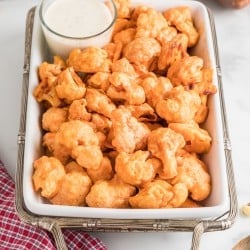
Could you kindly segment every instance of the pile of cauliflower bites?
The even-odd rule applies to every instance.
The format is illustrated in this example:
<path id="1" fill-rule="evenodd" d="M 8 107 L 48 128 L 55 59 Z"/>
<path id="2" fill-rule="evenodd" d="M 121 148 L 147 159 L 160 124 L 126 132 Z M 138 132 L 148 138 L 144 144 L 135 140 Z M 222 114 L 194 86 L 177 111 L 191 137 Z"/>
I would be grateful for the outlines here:
<path id="1" fill-rule="evenodd" d="M 111 42 L 102 48 L 94 47 L 72 50 L 66 60 L 54 55 L 54 63 L 43 62 L 39 67 L 39 83 L 34 91 L 35 98 L 43 106 L 42 121 L 44 155 L 34 161 L 33 188 L 53 204 L 107 208 L 160 208 L 199 207 L 202 201 L 208 197 L 211 191 L 211 178 L 206 165 L 201 159 L 201 155 L 210 151 L 212 139 L 208 132 L 201 127 L 207 117 L 208 111 L 207 100 L 209 95 L 216 93 L 216 88 L 212 83 L 212 69 L 204 67 L 203 59 L 189 53 L 189 49 L 196 45 L 199 39 L 199 34 L 194 24 L 189 7 L 184 6 L 168 9 L 162 12 L 146 6 L 131 7 L 126 0 L 116 0 L 118 15 Z"/>

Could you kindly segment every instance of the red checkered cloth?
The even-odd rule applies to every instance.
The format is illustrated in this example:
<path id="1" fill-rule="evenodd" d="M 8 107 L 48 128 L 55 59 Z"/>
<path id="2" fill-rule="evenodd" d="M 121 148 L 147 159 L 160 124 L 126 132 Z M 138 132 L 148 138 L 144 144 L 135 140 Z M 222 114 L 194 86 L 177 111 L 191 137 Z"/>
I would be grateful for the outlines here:
<path id="1" fill-rule="evenodd" d="M 9 250 L 26 250 L 31 249 L 42 250 L 46 249 L 51 250 L 56 250 L 54 243 L 53 238 L 49 232 L 27 224 L 21 221 L 16 213 L 14 205 L 15 195 L 14 193 L 15 185 L 13 181 L 6 171 L 1 161 L 0 162 L 0 249 Z M 78 231 L 64 230 L 64 235 L 65 241 L 69 249 L 76 250 L 80 249 L 89 250 L 105 250 L 107 249 L 102 242 L 98 239 L 84 232 Z"/>

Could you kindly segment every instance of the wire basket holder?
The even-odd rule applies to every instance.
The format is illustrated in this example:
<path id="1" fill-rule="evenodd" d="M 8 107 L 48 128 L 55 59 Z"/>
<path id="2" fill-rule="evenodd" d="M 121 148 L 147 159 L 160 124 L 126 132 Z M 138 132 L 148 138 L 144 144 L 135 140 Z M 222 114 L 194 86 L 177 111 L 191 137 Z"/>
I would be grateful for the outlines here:
<path id="1" fill-rule="evenodd" d="M 126 219 L 71 218 L 65 217 L 41 216 L 33 214 L 26 209 L 23 198 L 23 165 L 25 141 L 26 114 L 28 94 L 30 66 L 29 66 L 32 41 L 32 36 L 35 8 L 36 7 L 32 7 L 27 14 L 26 22 L 25 45 L 25 51 L 23 73 L 22 93 L 21 114 L 18 137 L 17 173 L 16 174 L 16 187 L 15 202 L 16 210 L 21 220 L 29 224 L 33 225 L 51 232 L 55 240 L 56 245 L 58 249 L 63 250 L 67 249 L 62 231 L 63 228 L 80 229 L 90 232 L 140 232 L 161 232 L 165 231 L 180 232 L 193 232 L 191 250 L 198 250 L 201 237 L 204 232 L 219 231 L 228 229 L 233 225 L 237 212 L 237 200 L 231 153 L 231 147 L 227 123 L 223 92 L 221 71 L 219 61 L 218 50 L 215 26 L 210 10 L 208 10 L 210 23 L 212 30 L 213 43 L 216 56 L 217 74 L 221 108 L 222 112 L 222 119 L 224 142 L 224 149 L 226 160 L 229 199 L 230 205 L 229 210 L 224 214 L 219 217 L 208 219 L 162 219 L 158 220 Z"/>

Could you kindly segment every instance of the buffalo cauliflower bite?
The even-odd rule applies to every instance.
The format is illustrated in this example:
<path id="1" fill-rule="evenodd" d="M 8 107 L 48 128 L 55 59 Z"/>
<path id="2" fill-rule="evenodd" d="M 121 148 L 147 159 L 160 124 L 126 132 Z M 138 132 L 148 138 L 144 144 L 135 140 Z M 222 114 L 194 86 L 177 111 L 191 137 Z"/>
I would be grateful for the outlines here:
<path id="1" fill-rule="evenodd" d="M 120 42 L 122 44 L 122 48 L 123 48 L 129 43 L 134 40 L 136 32 L 136 28 L 128 28 L 124 30 L 122 30 L 114 35 L 113 38 L 114 43 L 116 43 Z"/>
<path id="2" fill-rule="evenodd" d="M 131 64 L 135 65 L 136 69 L 140 72 L 147 72 L 150 66 L 154 59 L 160 55 L 161 47 L 161 46 L 158 41 L 153 38 L 149 37 L 138 37 L 140 38 L 135 38 L 134 40 L 127 44 L 123 51 L 124 57 L 128 59 L 129 60 Z"/>
<path id="3" fill-rule="evenodd" d="M 117 157 L 116 156 L 115 167 L 116 173 L 119 178 L 124 182 L 135 186 L 140 186 L 144 184 L 153 180 L 156 174 L 156 171 L 155 166 L 149 157 L 150 157 L 150 153 L 151 152 L 138 150 L 134 153 L 130 154 L 123 152 L 119 153 Z"/>
<path id="4" fill-rule="evenodd" d="M 74 100 L 83 98 L 85 94 L 86 90 L 85 84 L 83 83 L 81 79 L 76 73 L 72 67 L 68 67 L 70 68 L 67 68 L 59 74 L 57 81 L 56 90 L 56 92 L 59 98 L 64 99 L 67 103 L 71 103 Z"/>
<path id="5" fill-rule="evenodd" d="M 177 30 L 187 35 L 188 37 L 188 45 L 189 47 L 193 47 L 197 42 L 199 38 L 199 34 L 194 25 L 191 13 L 191 9 L 190 8 L 185 6 L 181 7 L 170 8 L 163 13 L 164 17 L 169 21 L 171 25 L 176 27 Z"/>
<path id="6" fill-rule="evenodd" d="M 99 168 L 96 169 L 90 168 L 87 169 L 87 173 L 93 182 L 97 182 L 99 180 L 110 180 L 114 175 L 114 171 L 109 158 L 105 156 L 106 157 L 103 157 L 100 165 Z"/>
<path id="7" fill-rule="evenodd" d="M 147 77 L 141 82 L 141 85 L 145 91 L 147 103 L 152 107 L 155 108 L 158 101 L 163 99 L 164 97 L 173 87 L 171 83 L 168 78 L 160 76 L 161 77 L 158 77 L 154 75 L 151 75 Z"/>
<path id="8" fill-rule="evenodd" d="M 112 61 L 110 62 L 115 62 L 117 60 L 121 58 L 122 53 L 123 45 L 121 41 L 119 41 L 115 43 L 113 42 L 111 42 L 105 45 L 103 48 L 107 53 L 108 55 L 108 59 Z"/>
<path id="9" fill-rule="evenodd" d="M 195 201 L 201 201 L 207 198 L 209 195 L 211 191 L 211 178 L 208 172 L 207 166 L 206 166 L 204 162 L 200 160 L 194 155 L 192 155 L 188 153 L 178 156 L 177 161 L 178 161 L 177 176 L 171 180 L 172 185 L 173 184 L 182 183 L 186 185 L 188 189 L 190 197 Z"/>
<path id="10" fill-rule="evenodd" d="M 45 111 L 42 116 L 42 128 L 47 131 L 54 132 L 58 131 L 59 128 L 61 124 L 67 120 L 68 112 L 67 108 L 63 108 L 51 107 Z"/>
<path id="11" fill-rule="evenodd" d="M 195 56 L 185 56 L 185 57 L 179 60 L 172 63 L 168 70 L 167 75 L 171 82 L 174 86 L 182 85 L 187 86 L 192 86 L 202 81 L 203 74 L 202 70 L 203 66 L 203 59 L 199 57 Z"/>
<path id="12" fill-rule="evenodd" d="M 96 129 L 101 132 L 105 134 L 109 134 L 108 133 L 110 130 L 112 123 L 110 119 L 104 116 L 97 113 L 93 113 L 92 116 L 91 122 L 94 124 Z"/>
<path id="13" fill-rule="evenodd" d="M 110 117 L 113 110 L 117 109 L 116 108 L 115 104 L 111 101 L 109 97 L 100 91 L 96 89 L 94 89 L 88 88 L 85 97 L 87 104 L 86 106 L 89 112 L 95 112 L 103 115 L 107 117 Z"/>
<path id="14" fill-rule="evenodd" d="M 127 74 L 132 77 L 137 77 L 137 75 L 134 68 L 127 59 L 123 57 L 112 64 L 112 72 L 122 72 Z"/>
<path id="15" fill-rule="evenodd" d="M 190 121 L 193 120 L 201 104 L 201 100 L 199 95 L 194 91 L 186 91 L 182 86 L 178 86 L 169 91 L 165 96 L 165 98 L 157 102 L 156 109 L 157 114 L 162 118 L 166 120 L 169 123 L 185 123 Z"/>
<path id="16" fill-rule="evenodd" d="M 77 163 L 87 169 L 89 168 L 92 169 L 97 169 L 99 168 L 103 158 L 103 155 L 101 150 L 100 145 L 80 145 L 75 147 L 74 147 L 72 151 L 72 157 L 77 160 L 76 161 Z"/>
<path id="17" fill-rule="evenodd" d="M 163 70 L 167 69 L 170 65 L 176 61 L 180 60 L 186 56 L 188 55 L 187 50 L 188 41 L 188 37 L 184 34 L 177 34 L 173 39 L 167 42 L 164 42 L 162 46 L 161 51 L 158 62 L 158 66 L 159 70 Z"/>
<path id="18" fill-rule="evenodd" d="M 117 12 L 117 17 L 120 18 L 129 18 L 130 16 L 130 0 L 114 0 L 115 6 L 116 4 Z"/>
<path id="19" fill-rule="evenodd" d="M 155 157 L 161 160 L 163 165 L 159 170 L 159 174 L 162 179 L 167 179 L 175 177 L 177 174 L 177 168 L 176 153 L 177 151 L 185 146 L 185 141 L 182 135 L 177 133 L 171 129 L 169 128 L 159 128 L 152 131 L 151 132 L 148 137 L 148 149 L 154 157 Z"/>
<path id="20" fill-rule="evenodd" d="M 75 71 L 80 72 L 88 73 L 105 72 L 110 72 L 111 62 L 108 58 L 108 54 L 107 51 L 101 48 L 95 47 L 88 47 L 82 50 L 78 49 L 76 49 L 72 50 L 69 55 L 68 60 L 68 65 L 74 68 Z"/>
<path id="21" fill-rule="evenodd" d="M 63 177 L 60 188 L 58 192 L 55 196 L 50 199 L 51 204 L 64 205 L 77 206 L 81 206 L 85 205 L 85 198 L 89 191 L 91 187 L 92 183 L 90 178 L 82 167 L 80 171 L 80 169 L 75 167 L 71 167 L 70 166 L 69 171 L 66 171 L 66 175 Z M 74 163 L 69 163 L 72 164 Z"/>
<path id="22" fill-rule="evenodd" d="M 74 120 L 89 121 L 91 118 L 91 114 L 87 111 L 86 106 L 87 104 L 86 99 L 82 98 L 83 99 L 75 100 L 70 104 L 68 111 L 68 119 L 70 120 Z"/>
<path id="23" fill-rule="evenodd" d="M 144 103 L 140 105 L 126 105 L 126 108 L 129 109 L 132 115 L 133 116 L 139 120 L 137 121 L 144 122 L 156 122 L 158 119 L 158 117 L 153 108 L 147 103 Z"/>
<path id="24" fill-rule="evenodd" d="M 137 21 L 136 38 L 141 37 L 149 37 L 156 38 L 161 32 L 164 28 L 168 27 L 168 25 L 167 21 L 162 14 L 162 13 L 152 8 L 147 8 L 146 11 L 139 13 L 138 18 L 137 16 Z"/>
<path id="25" fill-rule="evenodd" d="M 111 180 L 100 180 L 95 183 L 94 184 L 91 188 L 91 189 L 86 198 L 86 202 L 88 206 L 92 207 L 109 208 L 128 208 L 129 206 L 129 197 L 133 196 L 136 192 L 136 188 L 134 186 L 127 184 L 123 182 L 116 176 Z"/>
<path id="26" fill-rule="evenodd" d="M 179 184 L 173 185 L 173 186 L 166 181 L 158 179 L 151 182 L 145 184 L 139 191 L 139 193 L 134 196 L 129 198 L 129 202 L 132 208 L 165 208 L 180 207 L 185 200 L 186 200 L 188 196 L 188 192 L 186 186 L 183 184 Z"/>
<path id="27" fill-rule="evenodd" d="M 64 167 L 60 161 L 53 157 L 43 156 L 34 161 L 34 170 L 33 177 L 32 177 L 35 190 L 36 191 L 37 191 L 41 190 L 41 194 L 42 196 L 47 198 L 51 198 L 57 194 L 60 189 L 61 185 L 61 183 L 66 173 L 65 172 Z"/>
<path id="28" fill-rule="evenodd" d="M 113 72 L 110 77 L 110 80 L 111 84 L 108 89 L 107 92 L 108 97 L 109 97 L 115 102 L 123 101 L 127 103 L 128 104 L 137 105 L 141 104 L 145 102 L 145 93 L 143 87 L 142 87 L 137 83 L 136 78 L 125 73 L 121 72 Z"/>
<path id="29" fill-rule="evenodd" d="M 62 70 L 60 66 L 55 64 L 50 64 L 46 62 L 44 62 L 39 66 L 38 70 L 38 74 L 40 81 L 38 85 L 36 87 L 33 93 L 34 96 L 38 102 L 45 102 L 49 104 L 50 106 L 57 107 L 61 105 L 61 101 L 58 96 L 55 89 L 56 84 L 58 75 L 60 74 Z"/>
<path id="30" fill-rule="evenodd" d="M 108 88 L 110 84 L 109 79 L 110 73 L 106 72 L 98 72 L 90 76 L 90 77 L 87 81 L 88 86 L 96 89 L 100 89 L 105 92 Z"/>
<path id="31" fill-rule="evenodd" d="M 200 154 L 204 153 L 208 153 L 211 147 L 211 143 L 212 139 L 208 132 L 204 129 L 200 128 L 198 124 L 194 122 L 189 122 L 191 123 L 170 123 L 168 127 L 170 128 L 176 132 L 182 134 L 186 142 L 184 149 L 188 151 L 189 152 Z"/>
<path id="32" fill-rule="evenodd" d="M 136 150 L 143 149 L 147 146 L 147 139 L 150 132 L 147 126 L 143 123 L 139 122 L 136 118 L 132 116 L 130 111 L 123 106 L 121 106 L 112 112 L 111 120 L 112 122 L 112 130 L 113 135 L 112 144 L 115 149 L 119 152 L 123 152 L 132 153 Z"/>

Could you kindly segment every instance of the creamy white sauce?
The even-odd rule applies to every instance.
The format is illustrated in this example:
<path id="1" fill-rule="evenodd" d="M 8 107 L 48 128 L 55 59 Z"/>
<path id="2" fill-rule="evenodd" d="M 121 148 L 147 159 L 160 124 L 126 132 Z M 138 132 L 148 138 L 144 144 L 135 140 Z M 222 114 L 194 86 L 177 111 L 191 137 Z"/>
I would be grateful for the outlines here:
<path id="1" fill-rule="evenodd" d="M 112 21 L 112 17 L 110 12 L 103 2 L 96 0 L 58 0 L 49 6 L 45 14 L 44 19 L 49 28 L 56 32 L 65 36 L 76 37 L 82 37 L 91 36 L 99 33 L 106 29 L 110 25 Z"/>
<path id="2" fill-rule="evenodd" d="M 42 26 L 45 37 L 49 48 L 53 55 L 58 55 L 66 59 L 70 51 L 75 48 L 84 48 L 92 46 L 102 47 L 110 41 L 113 27 L 110 27 L 114 18 L 114 13 L 106 6 L 102 0 L 55 0 L 47 9 L 44 15 L 44 20 L 46 24 L 53 32 L 52 32 L 43 25 Z M 96 34 L 100 35 L 95 36 Z"/>

